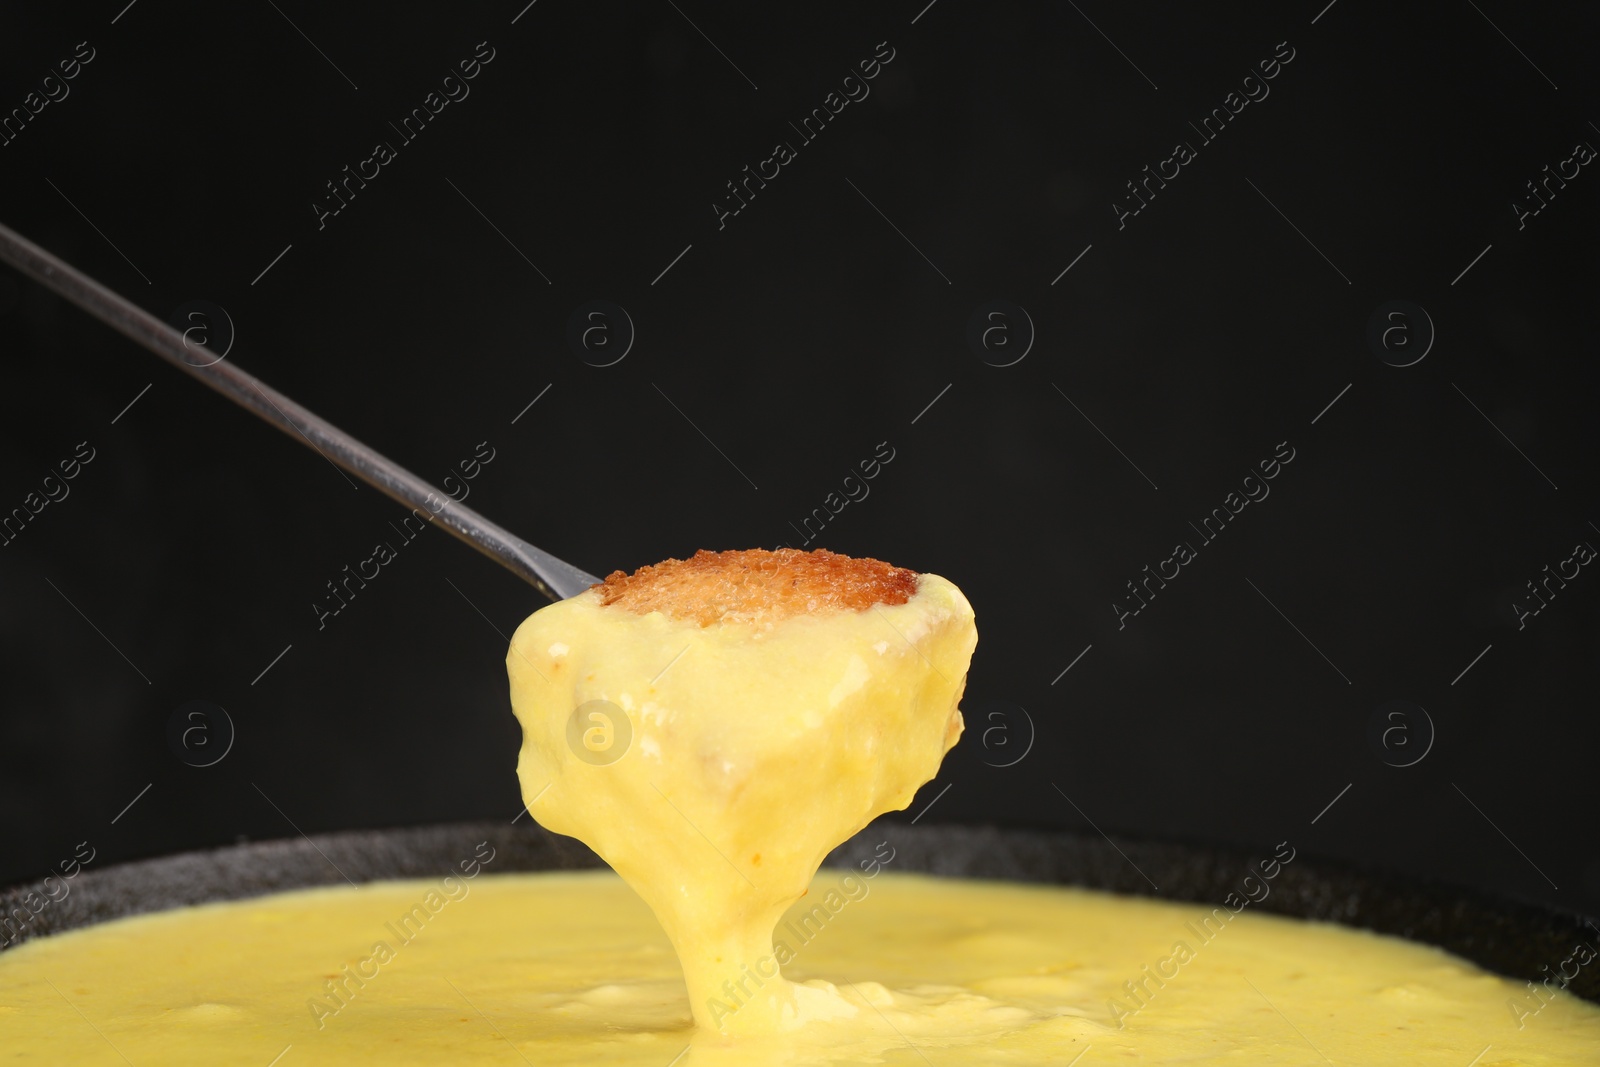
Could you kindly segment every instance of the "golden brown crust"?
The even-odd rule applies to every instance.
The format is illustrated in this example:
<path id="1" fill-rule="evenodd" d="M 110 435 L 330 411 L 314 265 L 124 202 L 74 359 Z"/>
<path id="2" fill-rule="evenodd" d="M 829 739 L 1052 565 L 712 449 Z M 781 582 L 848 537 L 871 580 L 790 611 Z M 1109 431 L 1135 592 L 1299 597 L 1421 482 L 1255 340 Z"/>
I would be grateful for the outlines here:
<path id="1" fill-rule="evenodd" d="M 703 627 L 719 622 L 772 623 L 795 615 L 864 610 L 876 604 L 903 605 L 916 592 L 919 573 L 871 558 L 853 558 L 820 548 L 809 552 L 787 548 L 715 552 L 702 549 L 688 560 L 671 559 L 642 567 L 631 575 L 618 569 L 594 587 L 604 605 L 616 605 L 641 615 L 657 610 L 672 618 L 697 621 Z"/>

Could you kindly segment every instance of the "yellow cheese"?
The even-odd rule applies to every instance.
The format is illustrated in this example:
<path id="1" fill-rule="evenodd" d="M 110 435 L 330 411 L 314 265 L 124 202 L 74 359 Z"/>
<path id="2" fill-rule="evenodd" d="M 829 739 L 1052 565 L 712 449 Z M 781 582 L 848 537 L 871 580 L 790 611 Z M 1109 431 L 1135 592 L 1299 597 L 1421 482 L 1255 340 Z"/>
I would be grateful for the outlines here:
<path id="1" fill-rule="evenodd" d="M 897 873 L 890 845 L 888 869 L 824 870 L 777 928 L 791 980 L 829 983 L 854 1013 L 782 1034 L 728 1037 L 694 1025 L 674 949 L 640 898 L 612 873 L 502 875 L 318 889 L 121 920 L 30 942 L 0 954 L 0 1062 L 117 1067 L 389 1065 L 503 1067 L 754 1067 L 874 1064 L 947 1067 L 1062 1067 L 1141 1063 L 1223 1067 L 1590 1067 L 1600 1060 L 1600 1006 L 1496 977 L 1434 948 L 1331 925 L 1286 920 L 1245 910 L 1217 929 L 1208 906 L 1129 899 L 1079 890 L 938 879 Z M 1187 963 L 1168 965 L 1178 942 L 1187 948 Z"/>
<path id="2" fill-rule="evenodd" d="M 208 1065 L 613 1065 L 617 1067 L 806 1067 L 825 1064 L 1044 1065 L 1147 1063 L 1231 1066 L 1399 1064 L 1418 1067 L 1559 1067 L 1600 1061 L 1600 1009 L 1564 993 L 1497 978 L 1432 948 L 1329 925 L 1300 923 L 1240 910 L 1125 899 L 1078 890 L 939 879 L 897 873 L 889 840 L 854 870 L 816 872 L 822 857 L 881 813 L 906 806 L 962 732 L 958 703 L 976 638 L 971 605 L 948 580 L 830 554 L 703 554 L 630 585 L 627 577 L 535 613 L 518 628 L 507 659 L 514 709 L 525 730 L 518 771 L 528 809 L 546 828 L 583 839 L 618 872 L 477 877 L 489 852 L 439 880 L 311 890 L 118 921 L 28 943 L 0 955 L 0 1062 Z M 1551 966 L 1594 961 L 1590 946 Z"/>
<path id="3" fill-rule="evenodd" d="M 780 915 L 802 895 L 825 855 L 884 811 L 905 808 L 961 733 L 959 701 L 976 638 L 971 606 L 953 583 L 924 573 L 905 602 L 762 617 L 722 618 L 707 626 L 696 613 L 639 612 L 604 601 L 596 589 L 537 611 L 518 628 L 507 657 L 512 703 L 525 732 L 518 772 L 528 810 L 543 826 L 583 840 L 631 885 L 656 913 L 681 959 L 696 1020 L 729 1032 L 763 1032 L 856 1012 L 827 986 L 796 986 L 781 977 L 771 933 Z M 758 995 L 736 1006 L 728 989 L 752 973 L 763 977 Z"/>

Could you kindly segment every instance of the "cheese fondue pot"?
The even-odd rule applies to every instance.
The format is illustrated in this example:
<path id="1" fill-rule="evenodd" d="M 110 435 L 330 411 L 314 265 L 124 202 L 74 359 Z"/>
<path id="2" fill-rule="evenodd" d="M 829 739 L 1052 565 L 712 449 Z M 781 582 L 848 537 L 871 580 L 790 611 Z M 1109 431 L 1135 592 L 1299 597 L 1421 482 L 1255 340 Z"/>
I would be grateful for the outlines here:
<path id="1" fill-rule="evenodd" d="M 1534 982 L 1556 977 L 1578 943 L 1600 944 L 1600 924 L 1585 917 L 1464 889 L 1298 856 L 1263 878 L 1255 857 L 1236 851 L 1176 844 L 1125 842 L 1122 851 L 1098 836 L 974 825 L 916 826 L 884 822 L 870 827 L 832 853 L 824 866 L 852 866 L 891 854 L 887 869 L 953 876 L 1066 885 L 1222 907 L 1246 907 L 1285 916 L 1334 922 L 1435 945 L 1501 975 Z M 71 881 L 53 883 L 53 901 L 41 881 L 0 891 L 0 952 L 26 940 L 123 917 L 207 902 L 253 897 L 284 890 L 378 880 L 438 877 L 483 841 L 494 849 L 489 874 L 604 867 L 601 860 L 575 839 L 554 835 L 524 817 L 517 823 L 459 823 L 417 828 L 350 832 L 259 842 L 83 870 Z M 1579 968 L 1567 991 L 1600 1003 L 1600 968 Z"/>

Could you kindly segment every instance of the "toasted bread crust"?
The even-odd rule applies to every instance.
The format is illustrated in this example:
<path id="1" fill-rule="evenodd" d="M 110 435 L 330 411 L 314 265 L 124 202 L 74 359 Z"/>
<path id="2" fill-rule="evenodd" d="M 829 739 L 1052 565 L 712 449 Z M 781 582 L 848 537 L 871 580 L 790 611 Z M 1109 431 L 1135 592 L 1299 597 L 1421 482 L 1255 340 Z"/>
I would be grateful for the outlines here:
<path id="1" fill-rule="evenodd" d="M 789 548 L 714 552 L 702 549 L 688 560 L 670 559 L 640 568 L 630 575 L 618 569 L 595 587 L 604 605 L 614 605 L 641 615 L 657 610 L 672 618 L 697 621 L 702 627 L 724 622 L 770 624 L 796 615 L 865 610 L 877 604 L 896 605 L 905 603 L 916 593 L 919 573 L 871 558 L 853 558 L 820 548 L 809 552 Z"/>

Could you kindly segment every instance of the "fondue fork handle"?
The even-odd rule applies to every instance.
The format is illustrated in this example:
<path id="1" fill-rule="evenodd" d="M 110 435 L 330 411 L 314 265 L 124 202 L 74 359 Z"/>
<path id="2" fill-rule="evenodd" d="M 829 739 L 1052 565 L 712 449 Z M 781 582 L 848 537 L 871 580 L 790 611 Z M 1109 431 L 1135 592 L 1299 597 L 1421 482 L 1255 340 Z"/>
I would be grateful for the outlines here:
<path id="1" fill-rule="evenodd" d="M 413 509 L 521 577 L 553 601 L 580 594 L 599 579 L 517 537 L 242 370 L 188 346 L 182 334 L 0 222 L 0 259 L 106 323 L 122 334 L 217 391 L 403 505 Z"/>

